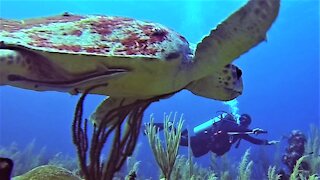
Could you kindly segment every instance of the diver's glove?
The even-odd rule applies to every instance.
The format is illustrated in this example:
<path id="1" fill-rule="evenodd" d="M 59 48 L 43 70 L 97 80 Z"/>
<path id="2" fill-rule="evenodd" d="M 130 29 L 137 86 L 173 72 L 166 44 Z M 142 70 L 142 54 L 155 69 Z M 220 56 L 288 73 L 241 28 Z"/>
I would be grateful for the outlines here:
<path id="1" fill-rule="evenodd" d="M 281 141 L 273 140 L 272 141 L 268 141 L 267 144 L 268 145 L 274 145 L 280 142 Z"/>
<path id="2" fill-rule="evenodd" d="M 268 132 L 260 128 L 256 128 L 252 130 L 253 134 L 257 134 L 266 133 Z"/>

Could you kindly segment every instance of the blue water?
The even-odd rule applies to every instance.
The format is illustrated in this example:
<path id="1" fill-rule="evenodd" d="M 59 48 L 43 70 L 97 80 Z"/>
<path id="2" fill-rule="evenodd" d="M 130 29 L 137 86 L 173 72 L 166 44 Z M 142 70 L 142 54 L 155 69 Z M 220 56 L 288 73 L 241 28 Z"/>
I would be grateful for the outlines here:
<path id="1" fill-rule="evenodd" d="M 239 113 L 249 113 L 253 119 L 252 127 L 258 127 L 268 130 L 268 135 L 261 135 L 261 138 L 282 140 L 283 145 L 287 142 L 281 138 L 295 128 L 308 134 L 309 126 L 312 123 L 319 126 L 320 122 L 319 91 L 319 2 L 315 0 L 283 0 L 278 18 L 268 33 L 268 40 L 259 45 L 240 57 L 234 62 L 243 70 L 244 92 L 238 99 Z M 245 3 L 245 1 L 217 1 L 213 0 L 201 1 L 192 0 L 186 1 L 117 1 L 62 1 L 6 1 L 0 0 L 0 18 L 20 19 L 59 14 L 66 12 L 85 14 L 98 14 L 124 16 L 161 23 L 182 34 L 192 43 L 196 43 L 221 21 Z M 74 109 L 79 96 L 73 96 L 64 93 L 50 92 L 37 92 L 10 87 L 3 85 L 0 89 L 0 145 L 5 146 L 14 141 L 23 146 L 29 143 L 32 139 L 36 139 L 36 143 L 39 147 L 46 146 L 49 153 L 74 153 L 70 132 Z M 185 127 L 191 128 L 215 116 L 217 111 L 222 110 L 229 111 L 229 107 L 221 102 L 195 96 L 187 91 L 183 91 L 170 98 L 153 104 L 146 110 L 144 121 L 147 122 L 151 113 L 155 114 L 157 121 L 161 121 L 164 112 L 176 112 L 183 113 L 185 118 Z M 88 117 L 103 98 L 102 96 L 90 96 L 86 104 L 85 116 Z M 154 161 L 145 137 L 140 137 L 141 148 L 138 154 L 144 154 L 142 161 L 150 160 Z M 241 149 L 232 149 L 230 153 L 234 156 L 240 156 L 251 145 L 242 141 Z M 198 159 L 205 167 L 209 162 L 209 155 Z M 267 151 L 273 151 L 274 147 L 267 147 Z M 156 168 L 152 173 L 157 174 L 159 169 Z M 185 148 L 180 153 L 186 154 Z M 151 156 L 144 156 L 147 152 Z M 252 145 L 252 149 L 258 148 Z"/>

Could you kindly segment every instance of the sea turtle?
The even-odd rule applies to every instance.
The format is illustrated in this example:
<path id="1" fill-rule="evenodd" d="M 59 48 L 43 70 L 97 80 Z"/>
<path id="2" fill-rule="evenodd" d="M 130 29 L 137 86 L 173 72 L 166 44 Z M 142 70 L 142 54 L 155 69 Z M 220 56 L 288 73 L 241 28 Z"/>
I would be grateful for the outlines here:
<path id="1" fill-rule="evenodd" d="M 242 93 L 242 87 L 241 70 L 231 63 L 242 54 L 266 39 L 266 33 L 278 14 L 280 0 L 251 0 L 245 5 L 220 24 L 207 36 L 193 50 L 185 38 L 176 32 L 162 25 L 156 23 L 141 21 L 129 18 L 94 15 L 75 15 L 68 13 L 58 16 L 24 20 L 20 21 L 0 19 L 0 85 L 7 85 L 39 91 L 60 91 L 75 94 L 93 85 L 106 83 L 106 86 L 94 89 L 91 93 L 111 96 L 109 100 L 100 106 L 111 105 L 115 106 L 119 103 L 118 99 L 124 99 L 130 102 L 136 99 L 144 99 L 165 94 L 173 93 L 183 89 L 187 89 L 196 95 L 224 101 L 234 99 Z"/>

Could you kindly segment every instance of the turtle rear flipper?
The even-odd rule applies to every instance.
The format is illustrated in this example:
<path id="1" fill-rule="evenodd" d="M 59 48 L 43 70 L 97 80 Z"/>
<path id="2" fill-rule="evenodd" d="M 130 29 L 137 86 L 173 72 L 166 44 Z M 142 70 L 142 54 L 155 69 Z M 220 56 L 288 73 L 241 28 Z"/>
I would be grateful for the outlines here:
<path id="1" fill-rule="evenodd" d="M 55 65 L 51 63 L 49 59 L 33 51 L 20 46 L 5 46 L 2 42 L 0 52 L 0 73 L 1 77 L 0 82 L 1 85 L 12 85 L 18 87 L 29 87 L 26 89 L 31 89 L 38 90 L 37 86 L 42 85 L 46 81 L 54 81 L 63 80 L 67 79 L 67 74 L 62 68 Z M 22 85 L 25 83 L 27 85 Z"/>
<path id="2" fill-rule="evenodd" d="M 208 74 L 218 67 L 223 67 L 228 64 L 250 49 L 266 39 L 266 33 L 276 18 L 278 14 L 280 4 L 279 0 L 252 0 L 244 6 L 219 25 L 218 25 L 216 29 L 211 31 L 210 35 L 206 36 L 197 46 L 195 54 L 195 59 L 201 71 L 206 71 Z"/>
<path id="3" fill-rule="evenodd" d="M 116 115 L 120 115 L 121 114 L 115 112 L 121 112 L 121 110 L 125 109 L 124 107 L 131 105 L 129 104 L 134 104 L 134 102 L 138 99 L 132 98 L 124 98 L 108 97 L 100 104 L 90 118 L 91 122 L 97 126 L 98 126 L 103 122 L 100 122 L 107 119 L 108 121 L 106 124 L 107 127 L 116 124 L 119 117 Z"/>

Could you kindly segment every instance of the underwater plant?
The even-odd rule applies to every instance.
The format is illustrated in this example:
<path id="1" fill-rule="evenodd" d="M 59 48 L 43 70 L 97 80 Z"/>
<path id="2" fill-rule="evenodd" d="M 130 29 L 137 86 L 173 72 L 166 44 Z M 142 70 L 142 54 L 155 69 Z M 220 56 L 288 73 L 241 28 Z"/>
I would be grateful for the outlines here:
<path id="1" fill-rule="evenodd" d="M 210 169 L 201 167 L 201 166 L 196 163 L 194 163 L 188 158 L 182 155 L 178 155 L 176 160 L 175 165 L 172 172 L 171 177 L 172 180 L 188 179 L 197 180 L 208 179 L 212 178 L 217 177 L 215 172 Z"/>
<path id="2" fill-rule="evenodd" d="M 280 180 L 281 176 L 282 175 L 279 175 L 276 171 L 276 166 L 269 166 L 267 175 L 268 179 L 269 180 Z"/>
<path id="3" fill-rule="evenodd" d="M 154 118 L 152 114 L 150 117 L 150 122 L 151 123 L 147 124 L 146 130 L 146 134 L 148 138 L 149 144 L 153 152 L 155 158 L 166 180 L 170 180 L 172 178 L 170 177 L 174 167 L 178 152 L 181 135 L 181 131 L 183 123 L 183 117 L 181 114 L 178 124 L 176 128 L 173 127 L 174 124 L 176 120 L 176 112 L 173 118 L 172 122 L 170 122 L 172 113 L 168 114 L 170 115 L 164 115 L 164 141 L 165 139 L 164 145 L 163 145 L 158 133 L 159 131 L 156 126 L 153 125 Z"/>
<path id="4" fill-rule="evenodd" d="M 305 148 L 306 154 L 310 155 L 306 158 L 306 160 L 310 166 L 311 173 L 316 174 L 314 173 L 320 174 L 320 130 L 318 126 L 312 124 L 311 126 L 310 124 L 310 131 Z"/>
<path id="5" fill-rule="evenodd" d="M 238 170 L 238 175 L 237 179 L 240 180 L 249 180 L 251 175 L 252 170 L 253 162 L 251 159 L 249 162 L 250 150 L 251 149 L 247 149 L 245 152 L 245 153 L 242 158 L 238 168 L 239 172 Z"/>
<path id="6" fill-rule="evenodd" d="M 145 178 L 144 178 L 144 174 L 139 175 L 139 169 L 141 164 L 142 164 L 140 160 L 137 160 L 137 156 L 141 147 L 142 143 L 138 143 L 133 154 L 126 159 L 126 163 L 125 164 L 118 172 L 116 172 L 113 178 L 113 180 L 120 179 L 118 180 L 128 179 L 132 180 L 133 179 L 137 180 L 138 179 L 147 179 Z"/>
<path id="7" fill-rule="evenodd" d="M 306 170 L 303 163 L 305 163 L 305 159 L 308 158 L 309 155 L 304 155 L 297 160 L 292 172 L 290 176 L 290 180 L 312 180 L 310 179 L 318 180 L 320 179 L 319 175 L 315 173 L 313 174 L 310 170 Z"/>
<path id="8" fill-rule="evenodd" d="M 125 180 L 131 180 L 136 179 L 138 171 L 139 166 L 141 162 L 142 161 L 136 161 L 133 165 L 129 172 L 125 178 Z"/>
<path id="9" fill-rule="evenodd" d="M 302 169 L 300 169 L 301 165 L 302 165 L 303 161 L 307 156 L 303 156 L 299 158 L 296 162 L 296 163 L 293 168 L 292 172 L 290 176 L 290 180 L 295 180 L 299 178 L 307 176 L 306 175 L 306 171 L 305 171 Z"/>
<path id="10" fill-rule="evenodd" d="M 270 167 L 281 167 L 282 165 L 281 159 L 282 159 L 282 151 L 280 143 L 278 144 L 277 144 L 272 147 L 255 147 L 252 151 L 250 156 L 254 163 L 251 176 L 254 179 L 258 178 L 262 176 L 268 176 L 268 172 L 270 169 Z M 277 173 L 277 168 L 276 171 Z"/>
<path id="11" fill-rule="evenodd" d="M 230 175 L 229 171 L 223 171 L 221 174 L 220 180 L 232 180 L 232 176 Z"/>
<path id="12" fill-rule="evenodd" d="M 210 168 L 214 173 L 215 171 L 220 178 L 221 179 L 226 179 L 224 180 L 231 179 L 231 176 L 235 176 L 236 174 L 236 172 L 234 171 L 236 168 L 235 164 L 233 164 L 229 158 L 227 153 L 219 157 L 215 153 L 211 153 L 210 160 L 211 161 L 209 169 Z"/>

